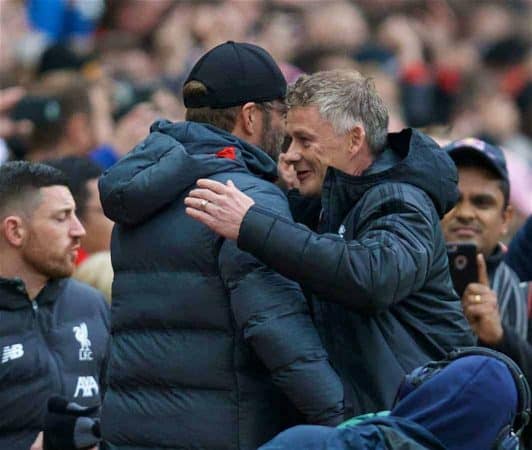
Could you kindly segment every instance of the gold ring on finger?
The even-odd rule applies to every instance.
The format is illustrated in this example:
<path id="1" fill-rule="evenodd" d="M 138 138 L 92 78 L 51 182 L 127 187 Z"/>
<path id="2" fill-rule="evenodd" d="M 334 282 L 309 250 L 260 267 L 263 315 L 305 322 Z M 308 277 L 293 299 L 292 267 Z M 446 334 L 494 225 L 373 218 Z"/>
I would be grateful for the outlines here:
<path id="1" fill-rule="evenodd" d="M 475 296 L 474 294 L 474 303 L 482 303 L 482 299 L 480 294 L 476 294 Z"/>
<path id="2" fill-rule="evenodd" d="M 206 200 L 204 199 L 200 201 L 200 205 L 201 209 L 205 210 L 207 205 L 209 202 Z"/>

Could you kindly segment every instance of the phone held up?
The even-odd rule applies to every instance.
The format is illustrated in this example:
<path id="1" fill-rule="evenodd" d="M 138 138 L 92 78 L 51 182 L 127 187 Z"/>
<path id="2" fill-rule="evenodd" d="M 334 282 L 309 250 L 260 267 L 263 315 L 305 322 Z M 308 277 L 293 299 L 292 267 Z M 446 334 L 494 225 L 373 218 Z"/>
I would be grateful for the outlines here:
<path id="1" fill-rule="evenodd" d="M 471 243 L 447 243 L 447 251 L 449 262 L 449 268 L 454 288 L 461 298 L 468 284 L 475 282 L 478 282 L 478 270 L 476 258 L 477 252 L 477 248 L 475 244 Z"/>

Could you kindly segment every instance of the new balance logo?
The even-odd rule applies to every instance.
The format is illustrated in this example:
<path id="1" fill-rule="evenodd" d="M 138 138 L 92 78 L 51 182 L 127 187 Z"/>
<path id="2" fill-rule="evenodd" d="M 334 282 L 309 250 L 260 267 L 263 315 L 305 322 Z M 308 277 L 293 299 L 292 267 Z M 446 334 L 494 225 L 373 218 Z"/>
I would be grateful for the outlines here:
<path id="1" fill-rule="evenodd" d="M 3 347 L 2 356 L 2 364 L 7 362 L 10 360 L 14 360 L 20 358 L 24 355 L 23 345 L 21 344 L 16 344 L 9 346 L 5 346 Z"/>
<path id="2" fill-rule="evenodd" d="M 93 376 L 79 376 L 78 379 L 74 395 L 75 398 L 81 394 L 81 397 L 91 397 L 94 395 L 98 395 L 99 391 L 99 388 L 97 383 Z"/>

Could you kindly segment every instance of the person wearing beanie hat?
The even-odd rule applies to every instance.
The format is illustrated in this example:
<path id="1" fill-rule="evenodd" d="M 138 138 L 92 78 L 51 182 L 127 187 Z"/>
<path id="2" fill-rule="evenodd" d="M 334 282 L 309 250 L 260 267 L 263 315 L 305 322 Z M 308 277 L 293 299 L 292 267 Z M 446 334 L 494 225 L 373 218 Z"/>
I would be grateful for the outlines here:
<path id="1" fill-rule="evenodd" d="M 507 232 L 514 211 L 509 203 L 510 183 L 503 150 L 496 146 L 475 138 L 466 138 L 449 143 L 443 148 L 454 161 L 458 169 L 460 198 L 457 205 L 443 219 L 441 223 L 445 238 L 448 243 L 473 243 L 477 249 L 477 266 L 478 280 L 467 285 L 461 296 L 464 313 L 481 345 L 495 349 L 508 355 L 520 365 L 528 380 L 532 383 L 532 352 L 530 326 L 531 328 L 529 300 L 532 296 L 532 284 L 528 282 L 521 282 L 518 276 L 504 261 L 504 251 L 500 240 Z"/>
<path id="2" fill-rule="evenodd" d="M 187 216 L 183 201 L 199 177 L 234 183 L 253 197 L 286 217 L 291 217 L 285 195 L 274 183 L 278 171 L 274 160 L 283 143 L 286 83 L 275 61 L 264 49 L 248 43 L 226 42 L 207 52 L 192 69 L 183 87 L 186 121 L 178 124 L 163 120 L 153 123 L 148 137 L 100 177 L 100 192 L 104 213 L 116 223 L 110 247 L 114 272 L 111 360 L 108 372 L 109 384 L 102 409 L 101 424 L 102 438 L 116 448 L 152 448 L 255 449 L 292 423 L 335 425 L 344 420 L 343 385 L 330 365 L 299 287 Z"/>

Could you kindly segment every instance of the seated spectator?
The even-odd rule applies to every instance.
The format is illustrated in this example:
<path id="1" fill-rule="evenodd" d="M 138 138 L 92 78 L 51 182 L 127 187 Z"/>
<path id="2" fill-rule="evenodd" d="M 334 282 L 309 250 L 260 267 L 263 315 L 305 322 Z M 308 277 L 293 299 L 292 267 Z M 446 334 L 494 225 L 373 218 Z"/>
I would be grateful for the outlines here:
<path id="1" fill-rule="evenodd" d="M 473 348 L 449 355 L 447 360 L 431 363 L 415 370 L 407 376 L 397 394 L 397 401 L 389 415 L 385 412 L 355 418 L 336 428 L 303 425 L 289 429 L 261 447 L 260 450 L 304 449 L 309 450 L 358 450 L 400 448 L 416 450 L 515 449 L 519 448 L 519 438 L 530 413 L 530 390 L 519 369 L 510 359 L 499 353 Z"/>
<path id="2" fill-rule="evenodd" d="M 76 256 L 85 231 L 75 213 L 75 203 L 63 174 L 56 169 L 45 165 L 25 162 L 9 162 L 0 167 L 0 320 L 0 348 L 2 355 L 0 378 L 0 449 L 29 449 L 35 440 L 35 448 L 40 448 L 46 407 L 49 397 L 60 394 L 84 406 L 96 406 L 100 404 L 100 385 L 106 364 L 109 326 L 109 310 L 103 296 L 94 289 L 70 278 L 74 269 Z"/>
<path id="3" fill-rule="evenodd" d="M 98 165 L 85 157 L 71 156 L 58 159 L 45 161 L 45 163 L 60 170 L 67 176 L 68 185 L 77 206 L 76 212 L 87 233 L 81 238 L 81 247 L 78 253 L 77 265 L 83 262 L 87 256 L 95 252 L 108 251 L 110 247 L 110 241 L 113 222 L 104 215 L 100 200 L 98 186 L 98 179 L 102 172 Z"/>

